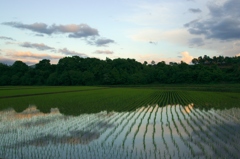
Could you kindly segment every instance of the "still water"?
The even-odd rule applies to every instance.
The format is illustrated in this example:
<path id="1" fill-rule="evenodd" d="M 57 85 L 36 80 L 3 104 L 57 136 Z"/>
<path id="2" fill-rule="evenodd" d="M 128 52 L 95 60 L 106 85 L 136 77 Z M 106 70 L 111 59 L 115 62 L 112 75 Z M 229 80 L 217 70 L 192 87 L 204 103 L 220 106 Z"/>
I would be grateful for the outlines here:
<path id="1" fill-rule="evenodd" d="M 195 108 L 193 103 L 186 106 L 176 105 L 168 105 L 164 107 L 160 107 L 157 105 L 146 106 L 130 112 L 110 112 L 104 111 L 94 114 L 82 114 L 78 116 L 67 116 L 59 112 L 58 108 L 52 108 L 50 113 L 43 113 L 38 110 L 36 106 L 31 106 L 22 112 L 17 112 L 11 108 L 0 112 L 0 158 L 9 159 L 41 159 L 49 158 L 53 159 L 96 158 L 102 159 L 123 158 L 202 158 L 240 158 L 240 149 L 239 145 L 240 141 L 240 109 L 234 108 L 223 110 L 200 110 Z"/>

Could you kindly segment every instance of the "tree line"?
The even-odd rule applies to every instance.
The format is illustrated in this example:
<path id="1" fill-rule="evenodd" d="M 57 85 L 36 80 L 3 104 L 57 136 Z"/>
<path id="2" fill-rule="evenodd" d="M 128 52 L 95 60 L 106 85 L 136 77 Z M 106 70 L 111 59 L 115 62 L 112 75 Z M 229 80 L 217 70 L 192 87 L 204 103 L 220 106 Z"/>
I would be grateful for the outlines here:
<path id="1" fill-rule="evenodd" d="M 194 83 L 192 84 L 221 83 L 240 83 L 240 57 L 226 57 L 220 56 L 211 58 L 206 55 L 192 59 L 192 64 L 188 64 L 182 61 L 179 63 L 171 62 L 167 65 L 164 61 L 156 63 L 153 60 L 149 65 L 147 62 L 141 63 L 133 59 L 121 59 L 123 58 L 101 60 L 96 58 L 84 58 L 77 56 L 67 57 L 61 58 L 57 64 L 51 64 L 49 59 L 43 59 L 33 66 L 29 66 L 21 61 L 16 61 L 11 65 L 0 63 L 0 85 L 56 85 L 132 85 L 155 84 L 186 84 Z"/>

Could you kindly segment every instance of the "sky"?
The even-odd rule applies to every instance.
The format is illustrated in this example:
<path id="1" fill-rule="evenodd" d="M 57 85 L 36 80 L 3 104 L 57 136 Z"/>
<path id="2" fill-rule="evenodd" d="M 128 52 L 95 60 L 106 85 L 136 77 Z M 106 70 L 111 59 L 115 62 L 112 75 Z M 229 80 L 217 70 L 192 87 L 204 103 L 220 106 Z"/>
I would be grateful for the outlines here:
<path id="1" fill-rule="evenodd" d="M 192 58 L 207 55 L 211 57 L 216 56 L 240 56 L 240 0 L 132 0 L 90 0 L 86 1 L 80 0 L 70 0 L 66 1 L 48 0 L 35 1 L 31 0 L 2 0 L 0 7 L 0 62 L 10 65 L 16 60 L 20 60 L 29 65 L 37 63 L 43 59 L 48 59 L 55 65 L 61 57 L 74 56 L 97 58 L 104 60 L 107 58 L 113 59 L 118 58 L 128 58 L 135 59 L 142 63 L 146 60 L 149 64 L 152 61 L 158 62 L 165 61 L 166 63 L 183 61 L 187 63 L 191 62 Z"/>

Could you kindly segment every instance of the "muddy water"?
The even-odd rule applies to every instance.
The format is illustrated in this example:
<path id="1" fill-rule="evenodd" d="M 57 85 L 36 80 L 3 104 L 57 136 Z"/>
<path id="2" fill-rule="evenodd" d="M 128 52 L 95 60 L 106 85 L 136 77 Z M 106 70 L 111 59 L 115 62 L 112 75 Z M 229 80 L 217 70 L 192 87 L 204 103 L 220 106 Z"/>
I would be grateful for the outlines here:
<path id="1" fill-rule="evenodd" d="M 77 116 L 66 116 L 60 113 L 57 108 L 53 108 L 50 113 L 42 113 L 34 106 L 29 107 L 25 111 L 18 113 L 11 109 L 0 112 L 0 158 L 14 159 L 23 158 L 53 158 L 98 158 L 102 159 L 111 158 L 205 158 L 240 158 L 239 150 L 240 136 L 240 109 L 234 108 L 226 110 L 216 110 L 212 109 L 207 111 L 195 109 L 193 103 L 186 106 L 174 105 L 175 106 L 168 105 L 164 107 L 159 107 L 155 105 L 143 107 L 131 112 L 108 112 L 104 111 L 94 114 L 84 114 Z"/>

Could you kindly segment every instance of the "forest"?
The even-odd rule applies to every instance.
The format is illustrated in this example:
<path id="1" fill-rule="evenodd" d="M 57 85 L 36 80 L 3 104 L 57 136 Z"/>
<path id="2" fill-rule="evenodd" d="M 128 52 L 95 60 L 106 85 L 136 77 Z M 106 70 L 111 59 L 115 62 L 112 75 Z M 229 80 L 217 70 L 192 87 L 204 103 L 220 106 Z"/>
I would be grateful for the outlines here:
<path id="1" fill-rule="evenodd" d="M 156 84 L 193 84 L 228 83 L 239 83 L 240 79 L 240 56 L 230 57 L 217 56 L 211 57 L 205 55 L 192 59 L 192 63 L 188 64 L 182 61 L 180 63 L 172 62 L 166 65 L 165 61 L 156 63 L 155 60 L 148 64 L 147 62 L 141 63 L 133 59 L 121 59 L 123 58 L 112 59 L 106 58 L 104 61 L 96 58 L 84 58 L 77 56 L 67 57 L 61 58 L 57 64 L 51 64 L 50 59 L 43 59 L 33 66 L 29 66 L 21 61 L 16 61 L 11 65 L 0 63 L 0 86 L 9 85 L 48 85 L 52 86 L 73 85 L 133 85 Z"/>

